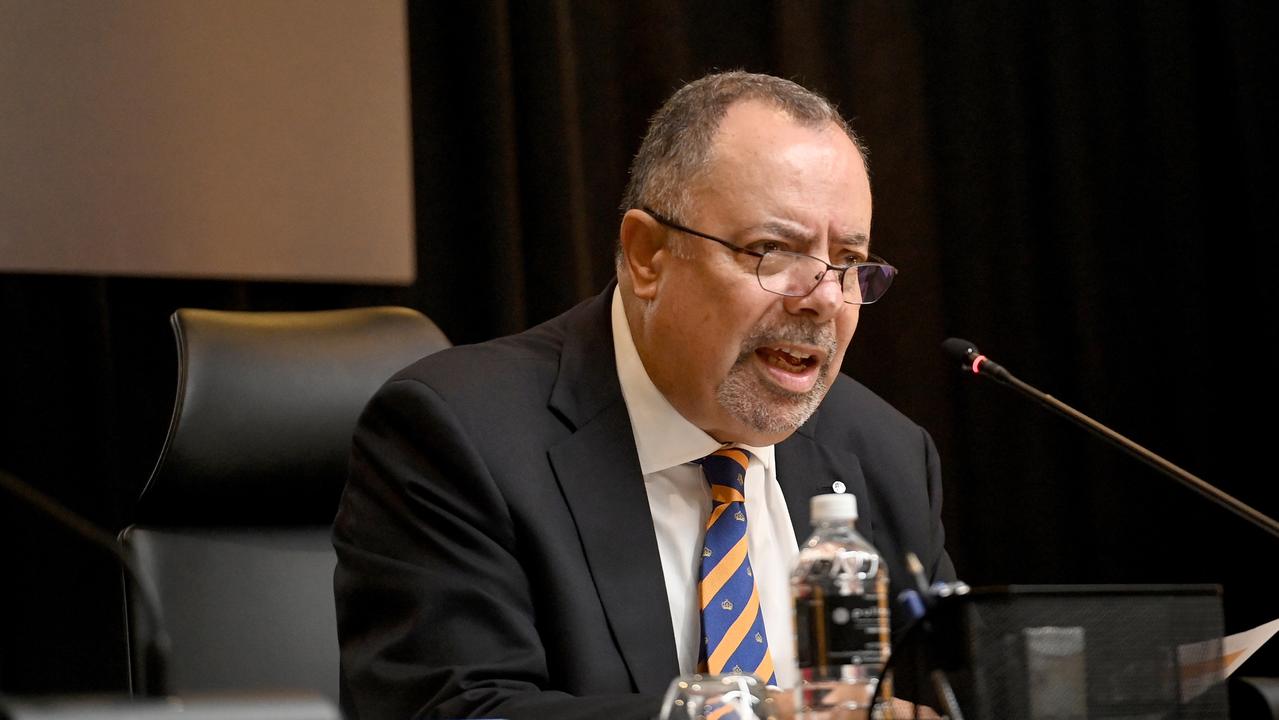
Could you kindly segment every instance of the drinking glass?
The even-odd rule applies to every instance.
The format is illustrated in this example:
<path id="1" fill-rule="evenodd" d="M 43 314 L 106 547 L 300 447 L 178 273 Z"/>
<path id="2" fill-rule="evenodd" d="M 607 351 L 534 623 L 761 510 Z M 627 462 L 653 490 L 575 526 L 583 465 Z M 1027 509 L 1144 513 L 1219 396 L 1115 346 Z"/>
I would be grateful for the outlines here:
<path id="1" fill-rule="evenodd" d="M 777 720 L 778 712 L 776 701 L 769 695 L 763 682 L 753 676 L 741 674 L 713 675 L 691 674 L 676 678 L 669 687 L 658 720 Z"/>

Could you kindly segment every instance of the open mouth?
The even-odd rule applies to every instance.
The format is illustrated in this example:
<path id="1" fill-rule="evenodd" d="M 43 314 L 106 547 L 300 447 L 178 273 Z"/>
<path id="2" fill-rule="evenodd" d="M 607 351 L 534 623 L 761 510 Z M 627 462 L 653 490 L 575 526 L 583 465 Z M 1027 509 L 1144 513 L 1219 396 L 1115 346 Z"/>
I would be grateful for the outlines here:
<path id="1" fill-rule="evenodd" d="M 792 348 L 788 349 L 780 347 L 760 347 L 755 350 L 756 355 L 767 365 L 791 373 L 804 373 L 818 364 L 818 359 L 814 354 L 805 352 Z"/>

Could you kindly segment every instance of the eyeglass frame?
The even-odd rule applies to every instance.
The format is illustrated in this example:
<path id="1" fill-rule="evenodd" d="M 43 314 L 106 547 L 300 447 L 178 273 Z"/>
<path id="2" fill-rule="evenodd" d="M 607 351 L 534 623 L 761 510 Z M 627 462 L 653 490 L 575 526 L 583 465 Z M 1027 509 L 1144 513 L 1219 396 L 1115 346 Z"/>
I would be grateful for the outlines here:
<path id="1" fill-rule="evenodd" d="M 890 285 L 900 270 L 888 263 L 884 259 L 870 253 L 865 262 L 855 262 L 848 265 L 835 265 L 811 255 L 784 250 L 778 250 L 761 252 L 742 247 L 721 238 L 682 225 L 647 206 L 643 206 L 639 209 L 667 228 L 715 242 L 734 252 L 758 258 L 755 273 L 757 281 L 763 290 L 783 297 L 806 297 L 819 287 L 827 272 L 832 270 L 837 272 L 842 295 L 844 292 L 844 282 L 848 271 L 861 266 L 872 266 L 888 268 L 893 272 L 888 281 Z M 805 295 L 789 295 L 765 287 L 763 280 L 759 273 L 759 268 L 767 254 L 781 254 L 809 258 L 826 266 L 821 277 Z M 844 295 L 844 303 L 855 305 L 869 305 L 879 301 L 883 296 L 867 302 L 853 302 Z"/>

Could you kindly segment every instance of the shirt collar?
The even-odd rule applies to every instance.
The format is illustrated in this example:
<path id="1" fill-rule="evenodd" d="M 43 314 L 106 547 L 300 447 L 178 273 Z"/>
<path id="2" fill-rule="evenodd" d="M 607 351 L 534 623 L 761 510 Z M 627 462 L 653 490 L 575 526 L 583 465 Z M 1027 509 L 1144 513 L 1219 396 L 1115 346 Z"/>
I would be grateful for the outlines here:
<path id="1" fill-rule="evenodd" d="M 683 417 L 652 382 L 636 349 L 622 304 L 620 287 L 615 287 L 612 300 L 612 333 L 618 377 L 630 420 L 642 473 L 648 475 L 699 459 L 725 446 Z M 774 462 L 774 445 L 756 447 L 734 442 L 736 447 L 745 449 L 769 470 Z"/>

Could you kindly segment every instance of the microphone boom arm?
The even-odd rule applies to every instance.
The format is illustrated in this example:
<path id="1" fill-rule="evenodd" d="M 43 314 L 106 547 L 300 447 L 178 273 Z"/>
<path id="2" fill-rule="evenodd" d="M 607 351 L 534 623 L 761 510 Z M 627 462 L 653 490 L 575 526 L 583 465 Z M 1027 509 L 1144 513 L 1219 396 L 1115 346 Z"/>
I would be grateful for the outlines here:
<path id="1" fill-rule="evenodd" d="M 947 352 L 958 357 L 964 370 L 1013 388 L 1051 410 L 1084 428 L 1187 487 L 1279 538 L 1279 522 L 1159 455 L 1053 397 L 1018 379 L 1002 367 L 982 356 L 970 342 L 950 338 L 943 345 Z"/>

